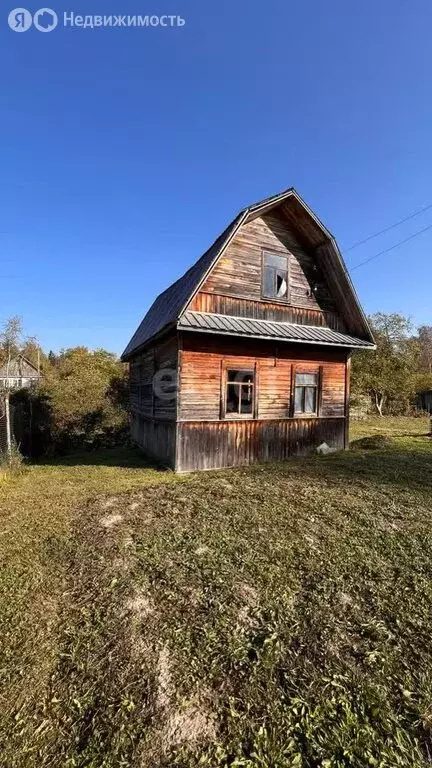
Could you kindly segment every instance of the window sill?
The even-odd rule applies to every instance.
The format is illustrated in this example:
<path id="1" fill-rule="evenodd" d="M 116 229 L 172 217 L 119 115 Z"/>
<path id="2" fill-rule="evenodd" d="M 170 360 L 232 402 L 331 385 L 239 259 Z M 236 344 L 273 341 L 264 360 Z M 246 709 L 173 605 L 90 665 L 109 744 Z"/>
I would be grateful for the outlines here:
<path id="1" fill-rule="evenodd" d="M 253 414 L 247 414 L 243 415 L 239 414 L 235 414 L 233 415 L 226 415 L 222 416 L 220 420 L 223 421 L 247 421 L 254 420 L 254 417 L 255 418 Z"/>

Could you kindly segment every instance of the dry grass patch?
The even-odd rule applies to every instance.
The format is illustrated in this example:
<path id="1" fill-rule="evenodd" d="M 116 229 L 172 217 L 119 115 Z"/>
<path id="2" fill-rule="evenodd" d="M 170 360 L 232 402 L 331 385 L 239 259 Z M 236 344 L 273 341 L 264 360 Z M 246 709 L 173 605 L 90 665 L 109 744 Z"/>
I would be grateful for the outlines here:
<path id="1" fill-rule="evenodd" d="M 370 766 L 423 768 L 429 764 L 432 687 L 432 444 L 423 438 L 427 421 L 413 420 L 402 428 L 389 421 L 392 443 L 384 448 L 180 478 L 137 465 L 137 456 L 126 452 L 101 458 L 98 464 L 31 467 L 28 474 L 2 489 L 1 584 L 0 627 L 2 638 L 0 725 L 2 762 L 8 768 L 118 768 L 189 768 L 206 765 L 216 768 L 337 768 Z M 379 420 L 380 435 L 387 423 Z"/>

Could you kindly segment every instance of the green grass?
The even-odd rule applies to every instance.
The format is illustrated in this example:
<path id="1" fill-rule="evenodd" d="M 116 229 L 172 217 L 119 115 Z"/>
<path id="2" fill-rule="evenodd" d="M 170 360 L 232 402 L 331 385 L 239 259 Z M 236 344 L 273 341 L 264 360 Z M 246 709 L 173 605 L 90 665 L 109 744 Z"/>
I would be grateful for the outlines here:
<path id="1" fill-rule="evenodd" d="M 23 475 L 0 483 L 0 637 L 0 765 L 9 768 L 77 767 L 82 768 L 191 768 L 195 766 L 259 768 L 374 766 L 426 766 L 431 763 L 432 673 L 432 447 L 426 419 L 374 419 L 352 425 L 352 439 L 385 433 L 393 438 L 384 450 L 361 450 L 270 465 L 180 477 L 146 466 L 138 453 L 124 449 L 70 457 L 60 462 L 29 467 Z"/>

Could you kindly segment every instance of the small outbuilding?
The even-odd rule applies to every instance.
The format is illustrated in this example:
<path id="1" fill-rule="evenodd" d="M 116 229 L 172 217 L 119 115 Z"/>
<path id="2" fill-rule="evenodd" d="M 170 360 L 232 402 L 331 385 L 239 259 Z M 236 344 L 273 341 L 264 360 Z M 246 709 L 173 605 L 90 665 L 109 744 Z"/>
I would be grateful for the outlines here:
<path id="1" fill-rule="evenodd" d="M 27 359 L 20 354 L 3 364 L 0 368 L 0 454 L 10 451 L 14 436 L 15 417 L 14 408 L 10 405 L 9 398 L 10 394 L 21 389 L 27 389 L 36 385 L 40 382 L 42 375 L 38 369 Z"/>
<path id="2" fill-rule="evenodd" d="M 28 360 L 22 355 L 18 355 L 7 363 L 4 363 L 0 368 L 0 389 L 14 390 L 31 387 L 39 382 L 42 376 L 39 370 Z"/>
<path id="3" fill-rule="evenodd" d="M 419 392 L 416 397 L 416 406 L 417 410 L 427 412 L 432 415 L 432 390 L 426 390 L 428 391 Z"/>
<path id="4" fill-rule="evenodd" d="M 348 447 L 350 359 L 353 350 L 375 349 L 373 337 L 334 237 L 293 188 L 243 209 L 198 261 L 154 301 L 121 357 L 130 364 L 130 385 L 132 438 L 146 453 L 179 471 L 219 468 L 280 459 L 312 451 L 323 442 L 336 449 Z"/>

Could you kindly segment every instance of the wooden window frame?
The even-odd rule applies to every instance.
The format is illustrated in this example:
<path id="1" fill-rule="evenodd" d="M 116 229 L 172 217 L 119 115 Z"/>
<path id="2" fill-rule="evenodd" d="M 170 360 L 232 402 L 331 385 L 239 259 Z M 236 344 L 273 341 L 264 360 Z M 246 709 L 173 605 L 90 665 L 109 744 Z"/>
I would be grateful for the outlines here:
<path id="1" fill-rule="evenodd" d="M 323 366 L 319 366 L 318 369 L 312 370 L 303 369 L 303 365 L 301 368 L 293 365 L 291 373 L 290 412 L 291 418 L 296 418 L 300 419 L 309 418 L 320 418 L 322 411 L 323 378 Z M 317 376 L 316 393 L 316 408 L 314 412 L 295 412 L 295 405 L 296 376 L 301 374 Z M 305 390 L 307 387 L 302 385 Z"/>
<path id="2" fill-rule="evenodd" d="M 267 248 L 261 248 L 261 296 L 262 300 L 273 302 L 273 303 L 290 304 L 290 296 L 291 292 L 290 288 L 291 270 L 291 261 L 289 253 Z M 276 297 L 278 296 L 270 297 L 265 295 L 264 288 L 265 266 L 265 255 L 271 255 L 281 258 L 285 258 L 287 267 L 286 271 L 287 279 L 287 292 L 285 297 Z"/>
<path id="3" fill-rule="evenodd" d="M 235 361 L 222 361 L 221 382 L 221 401 L 220 416 L 221 420 L 230 420 L 228 421 L 238 420 L 242 421 L 247 420 L 252 420 L 257 418 L 257 405 L 258 401 L 257 390 L 258 385 L 257 366 L 256 361 L 248 365 L 240 365 L 235 363 Z M 253 380 L 252 409 L 251 413 L 235 413 L 227 412 L 227 399 L 228 371 L 233 370 L 244 372 L 253 372 Z"/>

